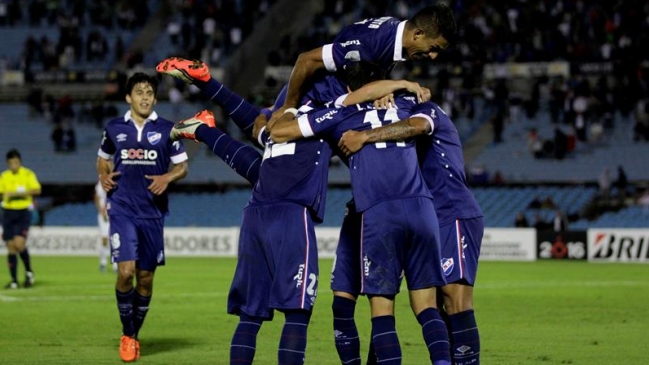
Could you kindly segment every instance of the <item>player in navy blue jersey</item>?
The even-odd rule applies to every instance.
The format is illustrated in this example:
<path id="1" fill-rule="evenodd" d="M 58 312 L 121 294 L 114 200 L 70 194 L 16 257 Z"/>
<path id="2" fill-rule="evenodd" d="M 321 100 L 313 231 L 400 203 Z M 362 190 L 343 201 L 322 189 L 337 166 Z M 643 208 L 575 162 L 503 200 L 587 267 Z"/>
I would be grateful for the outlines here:
<path id="1" fill-rule="evenodd" d="M 97 168 L 101 185 L 107 193 L 107 209 L 110 226 L 110 240 L 112 259 L 119 265 L 116 286 L 116 296 L 122 327 L 120 358 L 126 362 L 136 361 L 140 356 L 138 333 L 147 314 L 152 293 L 154 274 L 157 267 L 165 264 L 163 229 L 165 217 L 168 213 L 168 199 L 166 191 L 169 184 L 186 176 L 188 171 L 187 156 L 182 141 L 172 141 L 169 136 L 174 123 L 159 117 L 153 109 L 156 102 L 157 79 L 142 73 L 136 73 L 126 81 L 126 100 L 131 109 L 123 116 L 109 121 L 105 128 L 98 153 Z"/>
<path id="2" fill-rule="evenodd" d="M 456 31 L 456 25 L 452 10 L 444 4 L 436 4 L 424 8 L 407 21 L 401 21 L 392 17 L 369 18 L 344 27 L 334 39 L 332 43 L 300 54 L 293 69 L 289 80 L 284 103 L 273 115 L 270 121 L 273 122 L 282 115 L 285 109 L 303 105 L 306 99 L 318 104 L 327 102 L 347 92 L 344 80 L 335 74 L 355 62 L 362 61 L 371 63 L 388 73 L 398 61 L 429 58 L 434 59 L 447 48 Z"/>
<path id="3" fill-rule="evenodd" d="M 435 205 L 440 227 L 442 251 L 442 265 L 448 284 L 442 288 L 444 296 L 444 308 L 448 315 L 446 319 L 451 335 L 453 362 L 458 365 L 479 364 L 480 343 L 478 330 L 473 309 L 473 287 L 475 283 L 482 237 L 484 230 L 483 214 L 466 181 L 462 147 L 457 129 L 443 110 L 434 103 L 428 102 L 416 107 L 416 113 L 424 118 L 413 118 L 386 126 L 362 132 L 349 131 L 344 134 L 339 143 L 342 150 L 348 154 L 356 153 L 364 144 L 398 141 L 418 136 L 417 146 L 422 174 L 435 200 Z"/>
<path id="4" fill-rule="evenodd" d="M 436 308 L 436 288 L 446 284 L 440 263 L 439 229 L 431 195 L 419 169 L 413 140 L 386 143 L 378 143 L 350 157 L 349 164 L 353 194 L 356 208 L 361 214 L 360 256 L 356 263 L 360 268 L 360 293 L 369 295 L 372 314 L 372 339 L 379 364 L 401 364 L 401 352 L 395 328 L 394 313 L 394 297 L 398 293 L 403 270 L 408 286 L 412 308 L 422 326 L 424 338 L 434 364 L 450 364 L 450 359 L 447 329 Z M 376 110 L 372 104 L 359 104 L 341 109 L 324 109 L 293 119 L 288 116 L 268 125 L 273 140 L 277 142 L 291 141 L 299 137 L 323 136 L 332 141 L 337 141 L 346 130 L 362 130 L 381 127 L 384 123 L 392 123 L 410 117 L 417 102 L 415 96 L 403 96 L 396 99 L 396 107 L 386 110 Z"/>

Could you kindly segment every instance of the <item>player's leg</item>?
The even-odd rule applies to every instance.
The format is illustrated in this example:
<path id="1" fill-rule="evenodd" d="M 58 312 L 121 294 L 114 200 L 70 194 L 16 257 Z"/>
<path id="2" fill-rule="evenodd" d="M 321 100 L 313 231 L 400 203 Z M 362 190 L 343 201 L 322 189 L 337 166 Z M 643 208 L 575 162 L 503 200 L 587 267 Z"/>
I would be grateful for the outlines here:
<path id="1" fill-rule="evenodd" d="M 137 249 L 137 230 L 134 221 L 128 217 L 115 215 L 110 217 L 110 239 L 111 243 L 113 260 L 117 263 L 118 267 L 115 289 L 115 292 L 120 320 L 122 324 L 122 333 L 120 347 L 120 356 L 123 361 L 128 362 L 136 361 L 138 355 L 139 345 L 135 337 L 136 331 L 133 322 L 133 303 L 135 296 L 135 290 L 133 283 L 136 271 Z"/>
<path id="2" fill-rule="evenodd" d="M 8 248 L 10 272 L 12 275 L 12 281 L 8 285 L 9 288 L 16 287 L 11 283 L 17 283 L 16 278 L 17 259 L 16 255 L 18 255 L 23 263 L 25 270 L 25 278 L 24 287 L 29 289 L 34 283 L 34 274 L 31 265 L 31 259 L 26 244 L 26 239 L 31 223 L 32 216 L 29 210 L 25 209 L 23 210 L 5 210 L 5 220 L 3 225 L 8 232 L 5 234 Z"/>
<path id="3" fill-rule="evenodd" d="M 23 286 L 24 288 L 28 288 L 34 285 L 35 279 L 31 264 L 31 260 L 29 252 L 26 246 L 26 237 L 21 235 L 16 235 L 13 240 L 13 245 L 15 250 L 19 254 L 20 258 L 23 263 L 25 271 L 25 280 Z"/>
<path id="4" fill-rule="evenodd" d="M 239 316 L 239 323 L 231 339 L 230 352 L 230 365 L 247 365 L 252 364 L 255 355 L 257 334 L 264 320 L 272 320 L 273 312 L 269 304 L 274 266 L 273 261 L 263 240 L 266 230 L 260 211 L 261 207 L 249 206 L 244 209 L 239 240 L 238 258 L 247 257 L 246 261 L 242 259 L 237 260 L 237 264 L 228 296 L 228 313 Z"/>
<path id="5" fill-rule="evenodd" d="M 239 313 L 239 322 L 231 340 L 230 349 L 230 364 L 235 365 L 247 365 L 252 364 L 256 351 L 256 338 L 265 318 L 254 316 L 250 316 L 244 313 Z"/>
<path id="6" fill-rule="evenodd" d="M 307 330 L 316 297 L 318 282 L 317 242 L 314 225 L 311 215 L 306 207 L 293 203 L 279 203 L 262 207 L 265 218 L 266 239 L 265 243 L 269 248 L 269 252 L 275 265 L 274 274 L 271 286 L 270 307 L 284 312 L 286 319 L 278 349 L 278 358 L 279 364 L 303 364 L 307 341 Z"/>
<path id="7" fill-rule="evenodd" d="M 6 243 L 7 249 L 7 262 L 9 270 L 10 276 L 10 282 L 6 284 L 5 289 L 18 289 L 19 285 L 17 279 L 17 272 L 18 258 L 17 251 L 13 242 L 13 238 L 7 238 L 8 236 L 4 234 L 8 233 L 6 228 L 4 228 L 3 233 L 3 239 Z"/>
<path id="8" fill-rule="evenodd" d="M 208 67 L 203 62 L 196 60 L 188 60 L 176 57 L 171 57 L 160 62 L 156 68 L 157 72 L 166 74 L 181 79 L 187 83 L 196 85 L 208 98 L 223 108 L 224 112 L 229 116 L 248 138 L 252 138 L 253 127 L 255 118 L 259 115 L 260 111 L 253 105 L 248 102 L 243 98 L 226 87 L 220 82 L 210 75 Z"/>
<path id="9" fill-rule="evenodd" d="M 484 228 L 483 217 L 469 219 L 457 220 L 452 223 L 440 227 L 443 261 L 447 263 L 445 273 L 449 284 L 441 288 L 444 295 L 444 306 L 448 315 L 446 321 L 451 339 L 451 352 L 454 363 L 459 365 L 470 364 L 479 364 L 480 346 L 479 332 L 473 308 L 473 288 L 477 272 L 479 255 Z"/>
<path id="10" fill-rule="evenodd" d="M 377 359 L 380 364 L 399 365 L 402 361 L 402 354 L 398 337 L 396 330 L 396 325 L 394 313 L 394 296 L 382 295 L 369 295 L 370 301 L 372 321 L 371 338 Z"/>
<path id="11" fill-rule="evenodd" d="M 342 224 L 332 270 L 331 288 L 334 296 L 332 305 L 333 323 L 335 347 L 342 364 L 361 365 L 360 346 L 360 340 L 354 316 L 357 299 L 360 288 L 360 264 L 359 259 L 361 222 L 360 215 L 355 211 L 353 200 L 347 203 L 344 220 Z"/>
<path id="12" fill-rule="evenodd" d="M 259 173 L 259 168 L 262 160 L 261 155 L 256 149 L 249 145 L 234 139 L 216 127 L 213 114 L 209 111 L 203 111 L 198 113 L 193 117 L 181 121 L 175 125 L 170 134 L 172 140 L 177 140 L 182 138 L 191 139 L 202 142 L 208 146 L 214 154 L 218 156 L 229 166 L 236 172 L 254 185 L 258 179 Z"/>
<path id="13" fill-rule="evenodd" d="M 285 316 L 285 320 L 278 348 L 278 363 L 284 365 L 300 365 L 304 364 L 305 358 L 305 354 L 307 343 L 307 329 L 312 314 L 311 310 L 297 309 L 293 310 L 288 310 L 284 311 Z"/>
<path id="14" fill-rule="evenodd" d="M 427 198 L 415 198 L 404 201 L 404 205 L 408 207 L 404 212 L 406 220 L 412 234 L 410 244 L 410 249 L 405 253 L 404 268 L 405 275 L 408 286 L 411 305 L 412 310 L 421 326 L 423 338 L 429 352 L 432 364 L 439 365 L 451 365 L 451 360 L 448 330 L 437 309 L 437 288 L 446 284 L 444 274 L 440 265 L 441 259 L 439 226 L 432 200 Z"/>

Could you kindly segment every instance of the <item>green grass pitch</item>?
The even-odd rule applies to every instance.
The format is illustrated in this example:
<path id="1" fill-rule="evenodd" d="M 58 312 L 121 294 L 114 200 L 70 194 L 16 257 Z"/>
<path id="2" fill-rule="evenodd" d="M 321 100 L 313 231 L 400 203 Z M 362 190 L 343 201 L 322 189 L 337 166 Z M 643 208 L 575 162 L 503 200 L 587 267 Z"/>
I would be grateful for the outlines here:
<path id="1" fill-rule="evenodd" d="M 482 343 L 481 364 L 568 364 L 599 365 L 648 363 L 646 341 L 649 334 L 649 265 L 593 264 L 582 262 L 546 262 L 524 263 L 482 262 L 475 292 L 475 305 Z M 0 292 L 0 364 L 119 364 L 118 343 L 121 329 L 114 296 L 114 274 L 99 274 L 96 259 L 88 257 L 49 257 L 37 256 L 32 258 L 37 280 L 34 288 Z M 142 356 L 138 364 L 228 364 L 229 341 L 238 319 L 225 313 L 227 292 L 236 261 L 230 258 L 172 258 L 156 274 L 154 296 L 148 316 L 140 335 Z M 309 331 L 306 365 L 339 365 L 333 343 L 330 293 L 328 289 L 331 260 L 321 260 L 320 290 Z M 409 309 L 406 294 L 397 297 L 397 324 L 405 365 L 429 364 L 419 327 Z M 276 351 L 283 318 L 280 313 L 273 322 L 266 323 L 260 332 L 255 364 L 276 364 Z M 370 329 L 368 303 L 362 297 L 357 307 L 357 319 L 365 352 Z"/>

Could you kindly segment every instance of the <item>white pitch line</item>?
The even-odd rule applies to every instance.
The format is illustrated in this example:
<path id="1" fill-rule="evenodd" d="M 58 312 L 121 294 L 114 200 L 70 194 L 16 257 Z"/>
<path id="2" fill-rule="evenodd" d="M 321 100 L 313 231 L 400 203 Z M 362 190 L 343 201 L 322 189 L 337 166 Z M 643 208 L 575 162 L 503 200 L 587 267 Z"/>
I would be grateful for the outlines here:
<path id="1" fill-rule="evenodd" d="M 74 295 L 66 296 L 62 295 L 54 296 L 11 296 L 0 294 L 0 302 L 16 302 L 20 301 L 33 302 L 55 302 L 78 301 L 105 301 L 115 299 L 114 295 L 89 295 L 85 296 L 81 295 Z M 223 297 L 227 296 L 227 293 L 219 292 L 214 293 L 202 292 L 195 293 L 184 293 L 172 295 L 156 295 L 156 300 L 165 300 L 177 298 L 206 297 Z"/>
<path id="2" fill-rule="evenodd" d="M 520 288 L 524 289 L 529 288 L 541 288 L 564 287 L 591 287 L 595 288 L 600 287 L 615 287 L 622 286 L 626 287 L 639 286 L 645 286 L 648 284 L 644 281 L 541 281 L 533 281 L 529 282 L 496 282 L 485 284 L 476 283 L 476 289 L 503 289 Z"/>

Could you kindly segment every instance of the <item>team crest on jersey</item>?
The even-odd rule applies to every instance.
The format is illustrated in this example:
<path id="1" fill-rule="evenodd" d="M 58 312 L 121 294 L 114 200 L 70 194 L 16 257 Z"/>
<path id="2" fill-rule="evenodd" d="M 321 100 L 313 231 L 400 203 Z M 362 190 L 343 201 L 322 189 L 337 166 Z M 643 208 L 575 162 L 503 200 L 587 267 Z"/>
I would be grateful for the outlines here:
<path id="1" fill-rule="evenodd" d="M 121 133 L 116 136 L 117 143 L 118 142 L 122 142 L 126 141 L 127 137 L 127 135 L 123 133 Z"/>
<path id="2" fill-rule="evenodd" d="M 445 276 L 449 276 L 453 270 L 454 265 L 454 261 L 453 258 L 442 258 L 441 263 L 442 268 Z"/>
<path id="3" fill-rule="evenodd" d="M 147 139 L 151 145 L 155 145 L 160 141 L 162 137 L 161 133 L 155 132 L 147 132 Z"/>

